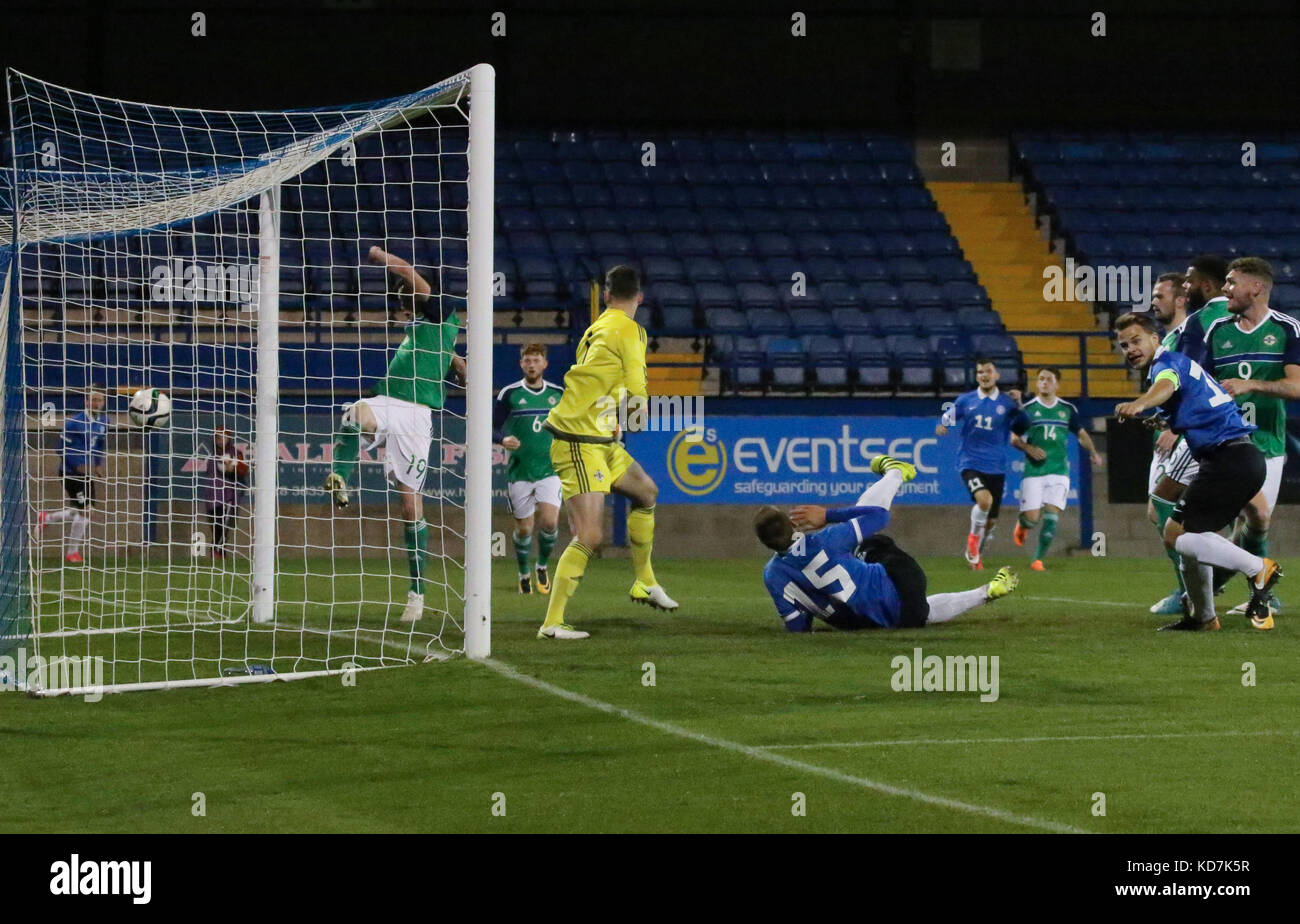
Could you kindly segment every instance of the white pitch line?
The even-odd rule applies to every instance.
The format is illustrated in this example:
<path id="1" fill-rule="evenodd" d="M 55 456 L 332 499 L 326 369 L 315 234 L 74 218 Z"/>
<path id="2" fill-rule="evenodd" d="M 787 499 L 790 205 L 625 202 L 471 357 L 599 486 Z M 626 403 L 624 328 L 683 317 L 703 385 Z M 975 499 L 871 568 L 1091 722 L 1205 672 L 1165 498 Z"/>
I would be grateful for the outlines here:
<path id="1" fill-rule="evenodd" d="M 1251 731 L 1227 731 L 1174 733 L 1136 733 L 1105 735 L 1094 735 L 933 739 L 924 738 L 849 742 L 835 742 L 796 744 L 782 744 L 755 746 L 757 750 L 802 750 L 848 748 L 865 748 L 920 745 L 966 745 L 1128 740 L 1181 739 L 1186 738 L 1292 736 L 1300 735 L 1300 731 L 1271 730 L 1250 732 Z"/>
<path id="2" fill-rule="evenodd" d="M 708 735 L 657 719 L 560 687 L 519 671 L 492 658 L 480 662 L 502 676 L 533 688 L 598 711 L 613 715 L 667 734 L 786 768 L 875 791 L 886 795 L 910 799 L 930 805 L 970 814 L 979 815 L 1015 825 L 1059 833 L 1085 834 L 1089 832 L 1074 826 L 1002 810 L 994 807 L 965 802 L 912 789 L 903 788 L 802 761 L 736 742 Z"/>
<path id="3" fill-rule="evenodd" d="M 1049 596 L 1038 596 L 1016 595 L 1018 599 L 1049 602 L 1060 602 L 1095 605 L 1104 605 L 1135 608 L 1143 605 L 1139 603 L 1102 600 L 1095 600 Z"/>

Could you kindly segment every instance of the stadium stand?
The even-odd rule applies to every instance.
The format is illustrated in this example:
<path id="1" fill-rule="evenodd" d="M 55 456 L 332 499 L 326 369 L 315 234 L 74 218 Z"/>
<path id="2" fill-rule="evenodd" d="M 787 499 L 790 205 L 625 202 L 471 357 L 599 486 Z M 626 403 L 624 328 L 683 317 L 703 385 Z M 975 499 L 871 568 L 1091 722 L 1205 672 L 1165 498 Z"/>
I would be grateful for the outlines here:
<path id="1" fill-rule="evenodd" d="M 1006 330 L 916 168 L 910 148 L 898 138 L 874 135 L 747 133 L 724 137 L 679 132 L 657 145 L 655 165 L 642 166 L 642 136 L 637 133 L 557 131 L 501 134 L 498 140 L 495 265 L 506 286 L 495 298 L 497 330 L 565 337 L 585 324 L 590 282 L 612 263 L 629 262 L 642 268 L 647 288 L 643 322 L 653 337 L 652 379 L 671 393 L 698 393 L 704 380 L 722 392 L 951 393 L 969 387 L 976 338 Z M 413 257 L 445 292 L 463 292 L 464 241 L 463 214 L 455 213 L 456 184 L 440 184 L 457 160 L 449 155 L 429 173 L 386 187 L 379 202 L 375 187 L 326 184 L 333 164 L 314 167 L 285 195 L 281 293 L 288 311 L 302 310 L 315 323 L 354 325 L 359 338 L 385 342 L 393 336 L 384 274 L 364 264 L 364 251 L 391 227 L 421 235 Z M 101 324 L 105 307 L 115 305 L 120 315 L 107 322 L 168 324 L 170 340 L 201 341 L 204 313 L 238 309 L 235 296 L 183 306 L 153 303 L 147 288 L 150 235 L 128 237 L 112 249 L 121 267 L 46 266 L 41 252 L 23 254 L 43 271 L 24 277 L 24 307 L 61 331 L 70 323 Z M 1015 342 L 996 341 L 1012 379 L 1022 378 Z M 390 168 L 379 158 L 361 161 L 365 178 L 381 179 Z M 947 335 L 941 355 L 926 337 Z M 124 304 L 118 287 L 129 287 L 133 298 Z"/>

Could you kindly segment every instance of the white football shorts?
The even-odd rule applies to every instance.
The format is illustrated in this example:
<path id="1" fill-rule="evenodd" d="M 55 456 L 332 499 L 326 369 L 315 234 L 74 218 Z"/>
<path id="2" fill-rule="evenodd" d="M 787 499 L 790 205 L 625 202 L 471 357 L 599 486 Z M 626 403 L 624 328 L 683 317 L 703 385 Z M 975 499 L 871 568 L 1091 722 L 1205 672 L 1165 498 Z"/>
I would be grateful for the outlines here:
<path id="1" fill-rule="evenodd" d="M 388 396 L 378 396 L 363 399 L 375 417 L 376 429 L 371 445 L 365 447 L 369 452 L 383 446 L 385 450 L 384 464 L 386 477 L 390 483 L 404 485 L 418 492 L 422 490 L 427 473 L 429 452 L 432 436 L 432 413 L 429 407 Z"/>
<path id="2" fill-rule="evenodd" d="M 1041 509 L 1045 504 L 1064 510 L 1067 505 L 1071 479 L 1066 475 L 1043 475 L 1026 477 L 1022 480 L 1020 488 L 1020 509 L 1025 511 Z"/>
<path id="3" fill-rule="evenodd" d="M 561 504 L 562 485 L 559 475 L 552 475 L 538 481 L 512 481 L 507 484 L 508 499 L 512 515 L 517 519 L 527 519 L 533 515 L 537 504 L 546 504 L 559 508 Z"/>

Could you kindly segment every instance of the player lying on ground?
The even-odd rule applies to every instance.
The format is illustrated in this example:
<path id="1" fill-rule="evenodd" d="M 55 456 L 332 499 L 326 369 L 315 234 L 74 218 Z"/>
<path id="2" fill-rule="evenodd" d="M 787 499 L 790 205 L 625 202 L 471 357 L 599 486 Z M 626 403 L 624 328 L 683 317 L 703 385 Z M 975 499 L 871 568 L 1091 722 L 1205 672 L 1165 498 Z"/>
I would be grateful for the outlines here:
<path id="1" fill-rule="evenodd" d="M 860 497 L 857 506 L 833 510 L 811 505 L 795 507 L 788 517 L 772 506 L 761 507 L 755 518 L 755 531 L 760 541 L 775 552 L 763 571 L 764 582 L 788 631 L 809 632 L 818 618 L 837 629 L 912 628 L 945 622 L 971 609 L 1011 593 L 1018 585 L 1018 576 L 1009 568 L 1001 568 L 992 582 L 965 592 L 926 595 L 926 576 L 917 562 L 886 536 L 877 533 L 890 519 L 889 507 L 902 484 L 915 478 L 915 467 L 887 456 L 874 457 L 870 469 L 882 477 Z M 836 524 L 811 535 L 802 531 L 823 527 L 828 522 Z"/>
<path id="2" fill-rule="evenodd" d="M 1223 391 L 1233 396 L 1245 420 L 1255 426 L 1250 439 L 1265 457 L 1266 475 L 1262 490 L 1242 509 L 1233 541 L 1254 555 L 1269 555 L 1269 531 L 1280 488 L 1286 457 L 1287 429 L 1287 400 L 1300 399 L 1300 322 L 1268 307 L 1274 276 L 1269 262 L 1257 257 L 1241 257 L 1230 263 L 1224 287 L 1227 315 L 1203 324 L 1204 338 L 1189 342 L 1183 351 L 1219 380 Z M 1216 572 L 1215 593 L 1222 589 L 1233 574 Z M 1281 608 L 1274 596 L 1268 601 L 1275 615 Z M 1228 611 L 1232 614 L 1244 613 L 1248 603 Z"/>
<path id="3" fill-rule="evenodd" d="M 1117 343 L 1131 366 L 1144 372 L 1149 388 L 1139 399 L 1116 406 L 1116 414 L 1121 420 L 1137 418 L 1154 408 L 1175 433 L 1185 437 L 1200 468 L 1164 527 L 1164 544 L 1181 554 L 1190 614 L 1160 630 L 1219 629 L 1212 593 L 1212 565 L 1240 571 L 1251 580 L 1252 594 L 1247 613 L 1255 629 L 1273 629 L 1274 615 L 1268 604 L 1269 592 L 1282 574 L 1275 561 L 1249 553 L 1216 533 L 1231 523 L 1239 511 L 1261 490 L 1266 472 L 1263 453 L 1250 441 L 1251 425 L 1246 423 L 1232 398 L 1195 360 L 1163 348 L 1150 315 L 1127 314 L 1120 317 L 1115 324 Z"/>
<path id="4" fill-rule="evenodd" d="M 563 393 L 563 388 L 542 378 L 547 367 L 546 346 L 532 342 L 521 349 L 520 364 L 524 378 L 503 388 L 498 394 L 494 410 L 494 440 L 510 452 L 507 468 L 507 494 L 515 526 L 513 540 L 518 566 L 519 594 L 532 594 L 534 583 L 539 593 L 549 594 L 548 562 L 556 540 L 562 487 L 551 461 L 552 434 L 541 425 L 550 409 L 556 405 Z M 535 574 L 530 576 L 530 561 L 534 530 L 539 538 Z"/>
<path id="5" fill-rule="evenodd" d="M 639 274 L 633 267 L 620 265 L 607 271 L 603 295 L 607 307 L 581 337 L 574 363 L 564 377 L 564 395 L 542 424 L 554 437 L 550 457 L 560 480 L 573 538 L 559 559 L 544 622 L 537 638 L 582 639 L 590 635 L 564 623 L 566 604 L 576 590 L 589 561 L 603 541 L 604 499 L 611 490 L 630 498 L 633 507 L 627 517 L 627 532 L 636 578 L 628 594 L 633 601 L 672 611 L 679 606 L 657 583 L 651 563 L 657 486 L 620 442 L 619 405 L 627 398 L 647 399 L 646 332 L 633 318 L 643 298 Z"/>
<path id="6" fill-rule="evenodd" d="M 1043 561 L 1054 538 L 1060 515 L 1067 503 L 1070 487 L 1068 435 L 1074 433 L 1081 448 L 1090 453 L 1093 466 L 1100 467 L 1104 460 L 1096 450 L 1089 433 L 1082 426 L 1076 406 L 1058 397 L 1060 370 L 1054 367 L 1045 367 L 1039 370 L 1036 379 L 1036 396 L 1026 403 L 1013 420 L 1011 443 L 1027 455 L 1022 483 L 1019 518 L 1013 536 L 1016 546 L 1023 546 L 1029 531 L 1037 526 L 1041 518 L 1042 525 L 1031 570 L 1045 571 Z"/>
<path id="7" fill-rule="evenodd" d="M 973 570 L 982 570 L 982 551 L 993 536 L 1005 485 L 1006 448 L 1009 442 L 1011 422 L 1019 408 L 1020 393 L 1014 389 L 1004 393 L 998 390 L 999 371 L 989 357 L 978 357 L 975 361 L 976 390 L 960 395 L 944 412 L 935 432 L 943 437 L 954 424 L 961 423 L 961 441 L 958 457 L 958 470 L 972 500 L 970 527 L 964 555 Z"/>
<path id="8" fill-rule="evenodd" d="M 427 281 L 406 261 L 375 246 L 369 250 L 369 261 L 384 266 L 398 281 L 398 296 L 415 318 L 389 363 L 386 376 L 373 386 L 374 397 L 362 399 L 345 407 L 333 452 L 333 467 L 323 486 L 340 509 L 349 506 L 348 482 L 356 468 L 362 434 L 367 438 L 367 451 L 386 446 L 384 468 L 386 477 L 399 493 L 411 582 L 401 621 L 412 622 L 421 618 L 424 606 L 423 572 L 428 546 L 428 526 L 423 517 L 422 495 L 432 434 L 432 412 L 444 406 L 447 369 L 452 366 L 463 383 L 465 375 L 465 361 L 455 353 L 460 321 L 449 300 L 433 293 Z"/>
<path id="9" fill-rule="evenodd" d="M 62 435 L 62 449 L 59 473 L 62 477 L 67 501 L 66 506 L 53 512 L 41 511 L 38 515 L 38 533 L 48 524 L 72 521 L 68 531 L 65 560 L 69 563 L 80 564 L 84 561 L 81 552 L 89 524 L 89 518 L 94 503 L 96 479 L 104 477 L 105 445 L 109 419 L 104 412 L 106 396 L 103 386 L 96 384 L 87 389 L 84 410 L 65 419 Z"/>

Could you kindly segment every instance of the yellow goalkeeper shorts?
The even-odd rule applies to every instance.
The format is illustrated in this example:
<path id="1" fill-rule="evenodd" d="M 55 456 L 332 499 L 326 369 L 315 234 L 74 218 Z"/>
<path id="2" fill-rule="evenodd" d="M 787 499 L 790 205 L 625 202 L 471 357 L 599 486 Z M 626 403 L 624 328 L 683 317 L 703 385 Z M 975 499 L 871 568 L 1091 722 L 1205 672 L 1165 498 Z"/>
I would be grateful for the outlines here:
<path id="1" fill-rule="evenodd" d="M 621 477 L 635 461 L 621 443 L 581 443 L 555 438 L 551 446 L 551 459 L 554 470 L 561 480 L 562 490 L 565 499 L 584 493 L 609 493 L 613 484 Z"/>

